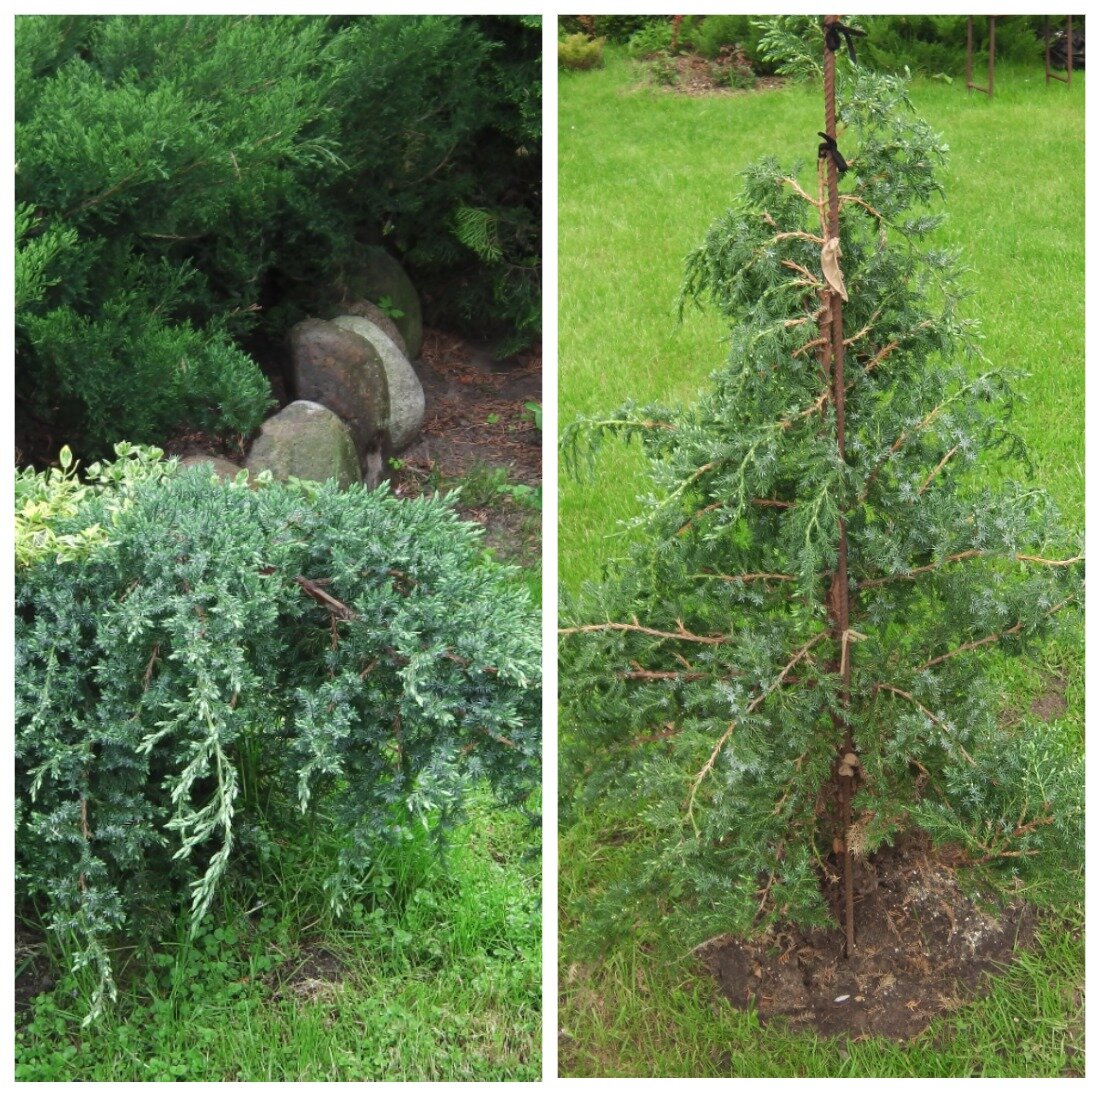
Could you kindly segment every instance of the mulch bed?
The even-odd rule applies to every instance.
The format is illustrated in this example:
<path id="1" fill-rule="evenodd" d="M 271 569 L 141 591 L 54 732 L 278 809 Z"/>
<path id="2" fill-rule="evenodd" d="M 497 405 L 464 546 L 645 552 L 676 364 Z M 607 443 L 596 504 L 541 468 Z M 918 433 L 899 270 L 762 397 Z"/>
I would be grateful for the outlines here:
<path id="1" fill-rule="evenodd" d="M 712 68 L 712 63 L 699 55 L 687 53 L 678 55 L 670 59 L 675 68 L 676 74 L 673 83 L 654 83 L 659 89 L 672 93 L 696 97 L 718 95 L 739 95 L 762 91 L 772 90 L 784 86 L 787 82 L 783 76 L 757 76 L 753 87 L 735 88 L 717 78 Z"/>
<path id="2" fill-rule="evenodd" d="M 851 959 L 844 959 L 844 933 L 839 929 L 801 929 L 791 925 L 777 926 L 752 942 L 725 936 L 701 946 L 697 953 L 723 994 L 741 1009 L 754 1008 L 762 1022 L 782 1018 L 791 1027 L 829 1037 L 845 1034 L 907 1039 L 926 1029 L 935 1016 L 952 1011 L 983 994 L 990 975 L 1005 969 L 1018 946 L 1030 943 L 1035 923 L 1034 909 L 1022 903 L 1000 904 L 992 895 L 970 895 L 959 887 L 953 863 L 957 852 L 933 849 L 923 834 L 915 832 L 859 864 L 856 885 L 856 952 Z M 837 918 L 843 909 L 839 876 L 830 868 L 823 888 Z"/>

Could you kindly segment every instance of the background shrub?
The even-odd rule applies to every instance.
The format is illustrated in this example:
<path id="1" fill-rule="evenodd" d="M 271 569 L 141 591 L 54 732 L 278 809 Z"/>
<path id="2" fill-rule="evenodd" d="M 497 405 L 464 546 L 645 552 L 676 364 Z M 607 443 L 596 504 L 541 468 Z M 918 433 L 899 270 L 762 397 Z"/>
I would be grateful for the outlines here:
<path id="1" fill-rule="evenodd" d="M 853 17 L 851 22 L 868 33 L 860 44 L 860 62 L 884 71 L 958 75 L 965 71 L 966 47 L 966 15 L 890 15 Z M 739 46 L 757 74 L 774 74 L 781 60 L 771 56 L 761 42 L 769 26 L 779 23 L 789 24 L 793 32 L 805 40 L 808 21 L 806 17 L 761 17 L 717 14 L 702 16 L 683 16 L 680 33 L 680 44 L 713 62 L 724 48 Z M 997 59 L 1008 61 L 1042 61 L 1043 49 L 1043 16 L 1002 16 L 997 19 L 996 41 Z M 663 16 L 645 20 L 627 37 L 630 56 L 643 58 L 669 48 L 672 32 L 671 17 Z M 976 17 L 974 29 L 975 52 L 983 64 L 988 38 L 986 18 Z M 615 42 L 622 31 L 622 24 L 614 23 L 614 32 L 600 21 L 617 17 L 584 17 Z"/>
<path id="2" fill-rule="evenodd" d="M 603 38 L 591 39 L 581 31 L 561 38 L 558 43 L 558 64 L 567 69 L 584 70 L 603 66 L 603 47 L 605 42 Z"/>
<path id="3" fill-rule="evenodd" d="M 539 33 L 534 17 L 23 17 L 16 22 L 17 399 L 20 412 L 87 453 L 105 454 L 120 437 L 151 442 L 182 426 L 226 433 L 247 433 L 269 406 L 266 383 L 247 353 L 249 334 L 259 329 L 276 336 L 330 296 L 360 246 L 380 242 L 403 259 L 420 285 L 430 321 L 523 343 L 537 335 L 541 199 Z M 491 249 L 463 234 L 461 211 L 473 209 L 493 228 Z"/>
<path id="4" fill-rule="evenodd" d="M 630 56 L 639 59 L 646 59 L 667 51 L 671 48 L 673 30 L 671 20 L 663 18 L 648 22 L 631 35 L 627 44 L 627 50 Z"/>
<path id="5" fill-rule="evenodd" d="M 914 73 L 960 75 L 966 72 L 966 17 L 962 15 L 934 15 L 906 16 L 874 16 L 864 20 L 868 34 L 865 47 L 866 63 L 881 70 L 901 72 L 907 67 Z M 996 59 L 1002 61 L 1026 61 L 1043 63 L 1042 18 L 1037 16 L 1001 16 L 996 21 Z M 988 21 L 984 17 L 974 17 L 975 64 L 981 72 L 988 47 Z"/>
<path id="6" fill-rule="evenodd" d="M 539 641 L 537 617 L 511 570 L 485 558 L 476 526 L 463 522 L 439 499 L 398 500 L 382 492 L 301 484 L 225 484 L 201 469 L 179 473 L 152 453 L 123 449 L 122 463 L 96 467 L 83 487 L 69 477 L 22 472 L 16 482 L 22 556 L 16 582 L 16 843 L 19 900 L 36 906 L 62 941 L 76 947 L 76 963 L 97 968 L 99 996 L 111 989 L 110 936 L 154 932 L 190 905 L 196 927 L 227 874 L 246 882 L 262 869 L 280 835 L 317 830 L 340 846 L 325 887 L 336 909 L 354 898 L 382 849 L 391 852 L 426 828 L 441 837 L 460 814 L 473 780 L 487 779 L 503 802 L 522 802 L 539 775 Z"/>

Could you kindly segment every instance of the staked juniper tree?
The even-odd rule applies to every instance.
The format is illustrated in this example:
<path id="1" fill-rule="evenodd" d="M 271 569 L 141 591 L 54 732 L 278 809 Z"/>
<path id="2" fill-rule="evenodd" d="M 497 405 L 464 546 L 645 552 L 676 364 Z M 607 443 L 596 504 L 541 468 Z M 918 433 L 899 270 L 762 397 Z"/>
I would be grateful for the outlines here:
<path id="1" fill-rule="evenodd" d="M 625 924 L 648 892 L 677 902 L 678 918 L 703 936 L 782 919 L 816 924 L 828 919 L 819 877 L 833 853 L 864 857 L 914 825 L 964 849 L 975 864 L 1064 866 L 1080 863 L 1081 761 L 1039 736 L 1002 732 L 985 670 L 992 651 L 1021 652 L 1052 629 L 1055 613 L 1081 602 L 1079 537 L 1065 531 L 1047 494 L 1008 475 L 1024 449 L 1010 428 L 1011 381 L 979 353 L 975 328 L 962 312 L 957 260 L 931 240 L 943 216 L 928 211 L 947 148 L 911 110 L 902 81 L 855 68 L 838 115 L 848 170 L 839 205 L 840 273 L 823 253 L 828 205 L 821 166 L 816 198 L 773 158 L 746 169 L 743 192 L 688 260 L 683 301 L 708 301 L 730 321 L 730 358 L 695 405 L 675 408 L 628 404 L 610 417 L 576 422 L 563 434 L 563 452 L 575 469 L 606 434 L 640 438 L 653 479 L 628 557 L 565 606 L 561 641 L 562 751 L 567 790 L 640 822 L 645 839 L 630 847 L 603 911 L 613 924 Z M 830 288 L 844 283 L 846 445 L 841 453 L 826 358 Z M 841 637 L 832 614 L 841 522 L 846 532 L 849 627 Z M 855 788 L 849 826 L 841 826 L 839 792 L 845 774 Z M 839 729 L 847 723 L 854 745 L 845 754 Z"/>

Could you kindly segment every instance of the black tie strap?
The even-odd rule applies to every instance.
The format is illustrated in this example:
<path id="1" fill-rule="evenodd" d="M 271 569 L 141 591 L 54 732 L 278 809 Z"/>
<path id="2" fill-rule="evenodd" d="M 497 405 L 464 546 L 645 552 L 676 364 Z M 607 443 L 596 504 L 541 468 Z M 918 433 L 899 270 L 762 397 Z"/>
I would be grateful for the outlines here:
<path id="1" fill-rule="evenodd" d="M 838 22 L 825 25 L 825 43 L 830 52 L 834 53 L 839 49 L 842 35 L 846 43 L 848 54 L 852 63 L 855 64 L 857 60 L 853 36 L 862 37 L 866 35 L 865 31 L 846 26 Z"/>
<path id="2" fill-rule="evenodd" d="M 818 131 L 819 136 L 824 139 L 819 145 L 818 150 L 819 159 L 831 157 L 839 174 L 843 175 L 848 169 L 848 165 L 838 149 L 835 139 L 823 132 Z"/>

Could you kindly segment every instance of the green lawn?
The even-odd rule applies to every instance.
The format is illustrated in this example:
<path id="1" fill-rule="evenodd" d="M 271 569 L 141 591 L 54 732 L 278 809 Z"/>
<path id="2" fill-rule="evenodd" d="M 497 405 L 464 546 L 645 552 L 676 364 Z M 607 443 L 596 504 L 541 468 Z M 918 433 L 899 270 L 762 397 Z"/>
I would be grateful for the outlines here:
<path id="1" fill-rule="evenodd" d="M 627 396 L 641 403 L 692 397 L 723 359 L 723 326 L 716 316 L 689 311 L 680 327 L 674 314 L 684 259 L 739 188 L 738 170 L 764 153 L 812 165 L 822 121 L 821 89 L 794 86 L 752 95 L 694 98 L 640 86 L 637 67 L 611 52 L 604 70 L 561 74 L 559 96 L 559 421 L 612 409 Z M 860 1076 L 1053 1075 L 1083 1071 L 1083 920 L 1078 902 L 1069 899 L 1046 915 L 1039 949 L 1020 959 L 984 1002 L 945 1020 L 914 1043 L 828 1043 L 759 1027 L 754 1018 L 721 1004 L 689 960 L 636 929 L 626 946 L 593 961 L 583 920 L 588 900 L 616 858 L 613 823 L 592 814 L 573 820 L 560 838 L 562 1071 L 566 1075 L 856 1075 Z M 1075 72 L 1072 86 L 1044 83 L 1042 68 L 999 67 L 993 100 L 954 84 L 919 81 L 911 92 L 916 109 L 947 139 L 952 156 L 943 180 L 950 218 L 939 238 L 960 251 L 991 362 L 1025 371 L 1016 426 L 1033 453 L 1035 479 L 1050 490 L 1072 526 L 1084 526 L 1084 77 Z M 645 482 L 638 449 L 616 444 L 601 451 L 595 480 L 577 483 L 562 472 L 559 491 L 559 569 L 562 586 L 574 592 L 625 547 L 619 523 L 633 515 Z M 1053 674 L 1065 679 L 1067 704 L 1059 734 L 1083 746 L 1083 636 L 1076 618 L 1038 659 L 997 666 L 1009 707 L 1023 712 Z"/>
<path id="2" fill-rule="evenodd" d="M 61 1081 L 206 1081 L 537 1080 L 541 1075 L 541 936 L 537 839 L 518 812 L 493 809 L 487 797 L 478 797 L 469 822 L 458 829 L 443 860 L 430 841 L 380 865 L 365 900 L 336 917 L 324 906 L 322 878 L 333 864 L 317 834 L 302 837 L 281 851 L 279 863 L 251 897 L 229 898 L 198 940 L 188 944 L 185 921 L 148 957 L 119 952 L 119 1001 L 86 1028 L 80 1025 L 83 1009 L 76 978 L 65 977 L 17 1020 L 16 1080 Z"/>

